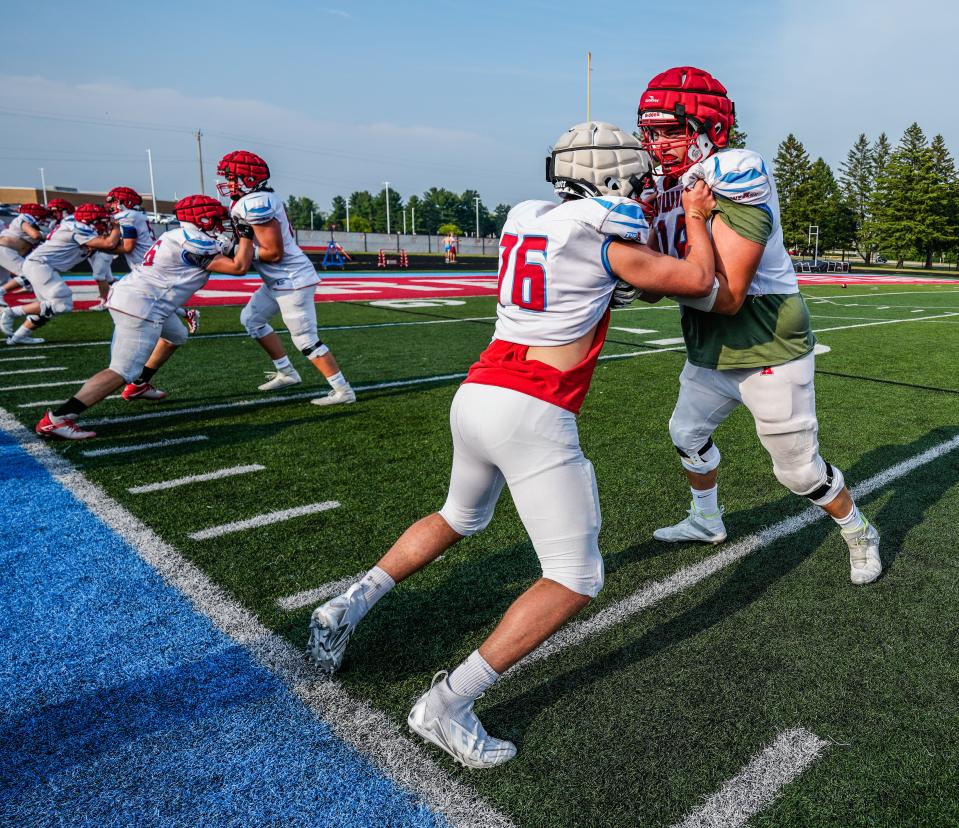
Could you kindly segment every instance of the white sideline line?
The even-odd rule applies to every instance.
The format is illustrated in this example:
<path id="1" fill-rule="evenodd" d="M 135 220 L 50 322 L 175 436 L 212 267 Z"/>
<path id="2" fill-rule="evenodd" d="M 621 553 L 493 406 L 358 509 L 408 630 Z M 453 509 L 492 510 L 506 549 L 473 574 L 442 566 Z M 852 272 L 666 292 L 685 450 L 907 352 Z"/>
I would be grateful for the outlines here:
<path id="1" fill-rule="evenodd" d="M 805 728 L 796 728 L 779 734 L 775 741 L 751 759 L 749 763 L 700 806 L 688 814 L 675 828 L 740 828 L 754 815 L 769 805 L 783 789 L 807 769 L 829 744 Z"/>
<path id="2" fill-rule="evenodd" d="M 87 379 L 82 379 L 44 383 L 31 384 L 12 386 L 4 386 L 0 387 L 0 392 L 26 390 L 41 388 L 55 387 L 67 385 L 74 385 L 81 386 Z"/>
<path id="3" fill-rule="evenodd" d="M 303 657 L 302 651 L 263 626 L 255 616 L 239 604 L 195 566 L 67 461 L 48 447 L 0 407 L 0 429 L 8 433 L 96 516 L 122 537 L 170 586 L 189 598 L 196 611 L 208 617 L 220 631 L 249 650 L 256 661 L 279 677 L 314 713 L 329 724 L 334 735 L 365 756 L 394 781 L 420 797 L 433 810 L 443 815 L 454 828 L 514 828 L 514 823 L 483 800 L 476 792 L 454 779 L 427 754 L 420 743 L 410 740 L 388 716 L 346 692 L 338 681 L 319 678 L 317 670 Z"/>
<path id="4" fill-rule="evenodd" d="M 661 346 L 669 346 L 684 343 L 684 339 L 681 337 L 668 338 L 653 340 L 648 340 L 645 344 Z"/>
<path id="5" fill-rule="evenodd" d="M 0 376 L 9 376 L 33 373 L 55 372 L 68 370 L 64 365 L 59 367 L 43 367 L 0 371 Z"/>
<path id="6" fill-rule="evenodd" d="M 339 594 L 347 589 L 366 574 L 367 570 L 332 581 L 315 588 L 277 599 L 276 603 L 279 608 L 289 612 L 324 600 Z"/>
<path id="7" fill-rule="evenodd" d="M 43 400 L 26 403 L 18 404 L 16 408 L 28 408 L 58 405 L 67 401 L 64 399 L 58 399 L 56 400 Z M 122 399 L 121 394 L 107 396 L 104 400 L 113 400 Z"/>
<path id="8" fill-rule="evenodd" d="M 41 360 L 45 360 L 48 358 L 44 356 L 22 356 L 20 357 L 16 357 L 4 358 L 0 359 L 0 363 Z"/>
<path id="9" fill-rule="evenodd" d="M 212 527 L 189 534 L 188 537 L 194 540 L 204 540 L 224 535 L 273 524 L 309 514 L 313 514 L 337 508 L 341 505 L 338 501 L 325 501 L 267 513 L 251 518 Z"/>
<path id="10" fill-rule="evenodd" d="M 131 487 L 127 491 L 133 494 L 140 494 L 169 489 L 198 482 L 203 482 L 265 470 L 265 466 L 257 464 L 250 464 L 226 468 L 207 473 L 182 477 L 160 482 Z"/>
<path id="11" fill-rule="evenodd" d="M 622 623 L 634 615 L 668 598 L 694 586 L 733 563 L 739 561 L 758 549 L 790 535 L 826 517 L 826 513 L 817 507 L 811 507 L 801 513 L 783 520 L 727 546 L 697 563 L 687 566 L 664 578 L 647 584 L 625 598 L 614 603 L 581 622 L 569 624 L 556 633 L 539 647 L 507 671 L 512 673 L 570 647 L 577 645 L 594 635 Z M 881 472 L 852 488 L 854 498 L 861 498 L 916 469 L 933 461 L 959 447 L 959 435 Z"/>
<path id="12" fill-rule="evenodd" d="M 153 442 L 131 445 L 126 445 L 82 451 L 82 455 L 86 457 L 94 457 L 135 452 L 155 448 L 164 448 L 169 446 L 202 441 L 210 439 L 205 435 L 195 435 L 179 438 L 170 438 Z"/>

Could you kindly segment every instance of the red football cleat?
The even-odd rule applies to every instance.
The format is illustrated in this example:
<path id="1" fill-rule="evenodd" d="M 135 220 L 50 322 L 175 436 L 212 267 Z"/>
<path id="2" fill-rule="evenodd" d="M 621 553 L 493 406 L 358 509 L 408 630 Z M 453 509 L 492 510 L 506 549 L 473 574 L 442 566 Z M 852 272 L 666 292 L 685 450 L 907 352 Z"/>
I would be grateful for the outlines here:
<path id="1" fill-rule="evenodd" d="M 95 432 L 84 430 L 77 426 L 74 420 L 67 416 L 59 417 L 55 423 L 50 411 L 48 411 L 35 427 L 35 431 L 40 437 L 69 440 L 83 440 L 92 438 L 96 436 Z"/>
<path id="2" fill-rule="evenodd" d="M 125 387 L 121 395 L 124 400 L 128 401 L 137 400 L 137 399 L 158 402 L 168 397 L 167 393 L 154 387 L 149 383 L 135 384 L 137 383 L 129 383 Z"/>

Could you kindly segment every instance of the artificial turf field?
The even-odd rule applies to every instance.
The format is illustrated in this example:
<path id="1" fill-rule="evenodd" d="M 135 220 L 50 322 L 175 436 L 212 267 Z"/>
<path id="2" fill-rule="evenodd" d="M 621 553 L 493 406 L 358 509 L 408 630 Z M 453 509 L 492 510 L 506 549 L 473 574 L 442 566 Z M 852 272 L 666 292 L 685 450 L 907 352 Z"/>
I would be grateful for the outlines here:
<path id="1" fill-rule="evenodd" d="M 504 678 L 476 707 L 488 731 L 518 744 L 517 759 L 493 771 L 467 772 L 430 746 L 421 750 L 517 826 L 670 826 L 682 821 L 784 732 L 802 727 L 826 743 L 809 766 L 749 822 L 757 826 L 943 826 L 959 824 L 959 560 L 955 551 L 959 513 L 959 447 L 897 474 L 858 501 L 882 534 L 883 578 L 866 588 L 849 584 L 845 546 L 831 520 L 783 522 L 810 507 L 778 486 L 747 411 L 738 410 L 714 435 L 724 457 L 719 480 L 730 546 L 766 527 L 785 526 L 706 577 L 683 580 L 679 588 L 587 636 L 589 622 L 631 596 L 724 549 L 653 542 L 652 530 L 682 517 L 689 495 L 666 428 L 683 362 L 682 346 L 654 342 L 680 337 L 676 306 L 636 304 L 614 314 L 609 339 L 580 419 L 581 444 L 596 468 L 604 520 L 601 541 L 607 575 L 604 590 L 577 621 L 583 638 Z M 360 395 L 357 405 L 320 409 L 307 400 L 326 391 L 311 366 L 293 354 L 305 384 L 266 396 L 255 390 L 270 361 L 240 332 L 238 308 L 204 308 L 201 330 L 155 378 L 171 397 L 159 406 L 106 401 L 80 420 L 101 435 L 89 443 L 52 446 L 282 638 L 303 648 L 312 605 L 284 611 L 278 600 L 367 569 L 409 523 L 441 506 L 451 454 L 447 410 L 460 378 L 491 337 L 495 300 L 481 297 L 405 309 L 336 302 L 318 305 L 321 333 Z M 955 286 L 804 288 L 821 345 L 816 381 L 822 453 L 854 486 L 959 436 L 955 353 L 959 353 L 959 284 Z M 480 643 L 515 597 L 538 576 L 538 563 L 506 492 L 490 527 L 396 589 L 362 622 L 336 682 L 403 727 L 409 707 L 437 669 L 451 668 Z M 108 363 L 109 315 L 79 312 L 47 326 L 47 346 L 0 349 L 0 406 L 32 429 L 48 401 L 67 398 L 83 379 Z M 330 501 L 340 505 L 306 516 L 197 541 L 190 534 L 280 510 Z M 132 487 L 256 463 L 262 471 L 147 493 L 130 493 Z M 207 439 L 130 453 L 84 456 L 86 451 L 199 435 Z"/>

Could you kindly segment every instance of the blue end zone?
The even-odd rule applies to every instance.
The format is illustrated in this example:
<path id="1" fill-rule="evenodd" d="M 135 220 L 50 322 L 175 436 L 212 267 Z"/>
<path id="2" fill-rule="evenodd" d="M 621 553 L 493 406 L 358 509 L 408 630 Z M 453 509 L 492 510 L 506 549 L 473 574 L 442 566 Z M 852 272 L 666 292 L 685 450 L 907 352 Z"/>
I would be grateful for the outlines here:
<path id="1" fill-rule="evenodd" d="M 246 651 L 217 630 L 137 556 L 125 542 L 105 526 L 6 435 L 0 432 L 1 519 L 7 531 L 0 559 L 0 791 L 0 824 L 24 826 L 416 826 L 446 826 L 445 822 L 341 742 L 275 676 L 252 661 Z"/>

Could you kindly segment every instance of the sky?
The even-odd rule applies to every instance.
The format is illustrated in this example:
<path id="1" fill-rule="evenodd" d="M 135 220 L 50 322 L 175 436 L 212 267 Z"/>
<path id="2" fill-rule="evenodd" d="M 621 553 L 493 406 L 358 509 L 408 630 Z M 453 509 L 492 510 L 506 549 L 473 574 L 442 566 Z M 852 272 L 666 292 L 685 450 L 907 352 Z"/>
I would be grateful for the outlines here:
<path id="1" fill-rule="evenodd" d="M 873 139 L 884 130 L 895 145 L 907 126 L 916 120 L 929 136 L 941 132 L 954 155 L 959 154 L 959 115 L 955 86 L 959 70 L 959 14 L 948 0 L 837 0 L 592 4 L 577 0 L 449 0 L 438 2 L 240 0 L 230 3 L 99 1 L 95 6 L 36 0 L 6 15 L 5 59 L 0 72 L 0 186 L 38 186 L 42 166 L 48 183 L 101 191 L 120 184 L 150 191 L 146 149 L 152 149 L 158 196 L 166 198 L 200 192 L 195 130 L 202 129 L 206 192 L 213 193 L 215 162 L 230 149 L 250 149 L 268 159 L 278 193 L 310 196 L 325 210 L 334 195 L 365 189 L 378 192 L 386 181 L 404 197 L 434 187 L 478 190 L 487 206 L 549 196 L 543 159 L 559 133 L 586 118 L 586 51 L 592 51 L 591 116 L 632 130 L 639 96 L 652 76 L 673 65 L 695 65 L 708 70 L 728 87 L 750 147 L 771 160 L 780 141 L 790 132 L 836 169 L 860 131 Z"/>

